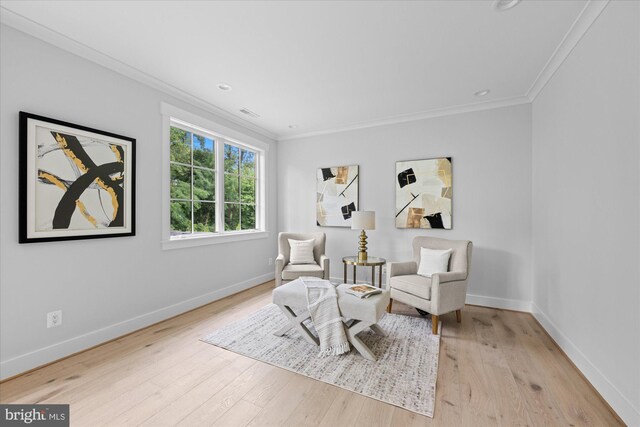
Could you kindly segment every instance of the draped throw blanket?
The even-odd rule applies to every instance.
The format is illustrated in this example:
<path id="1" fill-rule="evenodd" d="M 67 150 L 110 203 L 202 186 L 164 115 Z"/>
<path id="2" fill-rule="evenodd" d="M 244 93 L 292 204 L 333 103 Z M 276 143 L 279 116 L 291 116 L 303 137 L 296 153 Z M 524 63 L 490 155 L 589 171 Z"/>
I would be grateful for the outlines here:
<path id="1" fill-rule="evenodd" d="M 308 308 L 315 328 L 318 334 L 320 345 L 320 351 L 319 356 L 323 356 L 338 355 L 349 352 L 350 348 L 344 329 L 343 323 L 338 304 L 338 296 L 335 288 L 329 281 L 312 277 L 301 277 L 300 279 L 306 287 Z"/>

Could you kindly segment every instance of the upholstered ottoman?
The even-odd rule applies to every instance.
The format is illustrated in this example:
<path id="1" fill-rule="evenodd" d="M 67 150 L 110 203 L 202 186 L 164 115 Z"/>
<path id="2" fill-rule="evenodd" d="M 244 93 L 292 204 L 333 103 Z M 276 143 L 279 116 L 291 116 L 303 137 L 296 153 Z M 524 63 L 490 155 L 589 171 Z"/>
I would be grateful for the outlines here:
<path id="1" fill-rule="evenodd" d="M 346 284 L 342 284 L 337 287 L 339 309 L 343 319 L 348 340 L 360 353 L 365 358 L 375 361 L 375 356 L 370 350 L 356 335 L 367 328 L 371 328 L 377 334 L 384 335 L 384 331 L 376 324 L 383 317 L 390 299 L 389 290 L 385 290 L 380 294 L 363 299 L 345 293 Z M 273 291 L 273 303 L 277 305 L 288 319 L 289 323 L 276 332 L 275 336 L 281 336 L 294 327 L 306 340 L 315 345 L 319 345 L 318 339 L 307 327 L 304 322 L 310 318 L 307 305 L 306 287 L 299 281 L 293 281 L 278 287 Z"/>

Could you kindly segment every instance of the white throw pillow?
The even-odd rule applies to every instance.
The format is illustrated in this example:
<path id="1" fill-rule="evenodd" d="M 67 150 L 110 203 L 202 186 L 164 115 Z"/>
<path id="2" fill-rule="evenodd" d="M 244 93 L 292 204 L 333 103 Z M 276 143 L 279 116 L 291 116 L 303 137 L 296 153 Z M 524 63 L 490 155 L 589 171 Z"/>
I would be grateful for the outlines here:
<path id="1" fill-rule="evenodd" d="M 452 249 L 444 250 L 435 250 L 422 247 L 420 255 L 420 263 L 417 274 L 426 277 L 431 278 L 433 274 L 447 272 L 449 261 L 452 251 Z"/>
<path id="2" fill-rule="evenodd" d="M 290 252 L 290 264 L 316 264 L 313 253 L 314 243 L 315 239 L 305 240 L 300 241 L 296 240 L 288 239 L 291 251 Z"/>

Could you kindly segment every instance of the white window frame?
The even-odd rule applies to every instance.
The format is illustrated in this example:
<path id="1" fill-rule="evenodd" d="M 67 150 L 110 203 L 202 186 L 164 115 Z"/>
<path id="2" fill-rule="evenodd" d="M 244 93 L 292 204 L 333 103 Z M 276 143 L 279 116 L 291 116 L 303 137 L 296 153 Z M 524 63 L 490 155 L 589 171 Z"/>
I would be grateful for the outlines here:
<path id="1" fill-rule="evenodd" d="M 269 144 L 236 130 L 163 102 L 161 106 L 162 122 L 163 171 L 162 176 L 163 206 L 162 219 L 162 249 L 172 249 L 265 238 L 269 236 L 267 228 L 267 177 L 266 168 Z M 216 179 L 215 197 L 216 209 L 216 232 L 171 236 L 170 229 L 170 128 L 174 124 L 183 129 L 199 135 L 210 137 L 215 140 L 216 162 L 214 166 Z M 224 231 L 224 144 L 256 152 L 256 230 Z"/>

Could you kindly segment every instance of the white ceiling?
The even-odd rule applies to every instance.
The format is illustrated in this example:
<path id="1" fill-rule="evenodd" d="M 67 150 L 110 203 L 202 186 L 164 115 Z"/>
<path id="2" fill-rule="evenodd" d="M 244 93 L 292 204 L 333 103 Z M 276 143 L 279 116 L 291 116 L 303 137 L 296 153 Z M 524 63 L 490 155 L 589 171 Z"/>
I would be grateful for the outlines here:
<path id="1" fill-rule="evenodd" d="M 525 0 L 510 11 L 498 12 L 492 8 L 493 1 L 473 1 L 302 2 L 44 1 L 1 1 L 2 8 L 65 36 L 197 98 L 247 120 L 279 138 L 359 125 L 373 124 L 476 103 L 515 103 L 524 98 L 588 2 L 582 0 L 556 1 Z M 238 111 L 242 106 L 256 112 L 262 117 L 249 119 Z M 233 91 L 223 92 L 216 87 L 221 81 L 232 85 Z M 487 87 L 492 92 L 484 98 L 474 97 L 474 93 Z"/>

